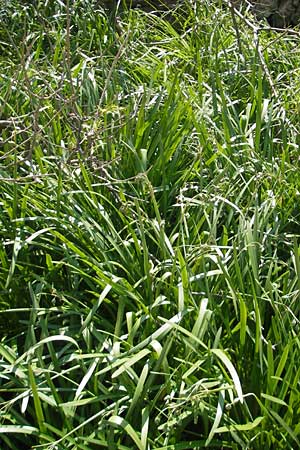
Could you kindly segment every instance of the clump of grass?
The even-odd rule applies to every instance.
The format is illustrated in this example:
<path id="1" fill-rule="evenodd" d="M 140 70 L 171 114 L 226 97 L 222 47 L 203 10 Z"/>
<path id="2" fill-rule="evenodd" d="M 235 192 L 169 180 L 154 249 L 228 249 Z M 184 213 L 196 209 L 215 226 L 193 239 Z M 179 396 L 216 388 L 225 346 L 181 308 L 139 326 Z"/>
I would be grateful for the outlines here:
<path id="1" fill-rule="evenodd" d="M 2 11 L 0 109 L 1 144 L 0 287 L 1 296 L 0 389 L 1 411 L 0 437 L 2 448 L 112 449 L 271 448 L 293 449 L 299 446 L 299 279 L 300 275 L 298 199 L 299 195 L 297 95 L 290 86 L 298 64 L 294 35 L 277 35 L 270 31 L 253 36 L 253 28 L 237 15 L 235 22 L 228 10 L 206 2 L 186 2 L 185 9 L 175 9 L 176 21 L 140 10 L 126 10 L 114 20 L 95 2 L 30 2 L 26 8 L 14 0 Z"/>

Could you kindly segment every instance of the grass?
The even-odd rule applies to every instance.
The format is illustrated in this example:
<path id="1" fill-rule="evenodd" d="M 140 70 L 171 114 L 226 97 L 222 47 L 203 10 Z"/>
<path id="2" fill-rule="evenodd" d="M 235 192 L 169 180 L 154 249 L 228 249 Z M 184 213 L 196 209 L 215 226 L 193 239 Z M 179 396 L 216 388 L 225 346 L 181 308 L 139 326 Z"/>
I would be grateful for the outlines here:
<path id="1" fill-rule="evenodd" d="M 93 1 L 61 2 L 21 2 L 13 0 L 0 3 L 1 28 L 0 33 L 0 206 L 0 330 L 0 440 L 2 449 L 113 449 L 168 450 L 211 448 L 222 449 L 296 449 L 300 442 L 299 294 L 300 284 L 299 157 L 299 56 L 298 31 L 276 34 L 263 23 L 257 24 L 249 13 L 233 16 L 217 2 L 188 2 L 170 15 L 123 9 L 115 18 Z"/>

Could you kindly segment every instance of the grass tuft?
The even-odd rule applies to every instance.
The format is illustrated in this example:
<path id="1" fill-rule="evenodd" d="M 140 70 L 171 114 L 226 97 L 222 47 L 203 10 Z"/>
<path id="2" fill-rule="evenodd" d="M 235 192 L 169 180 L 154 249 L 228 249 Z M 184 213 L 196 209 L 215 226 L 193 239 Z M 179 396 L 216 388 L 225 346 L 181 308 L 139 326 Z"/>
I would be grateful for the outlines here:
<path id="1" fill-rule="evenodd" d="M 56 2 L 22 2 L 11 0 L 0 5 L 0 184 L 0 331 L 0 448 L 117 449 L 294 449 L 300 445 L 299 295 L 300 256 L 299 188 L 298 31 L 277 34 L 263 23 L 255 23 L 250 12 L 234 13 L 217 2 L 187 1 L 170 13 L 123 7 L 116 16 L 96 1 Z"/>

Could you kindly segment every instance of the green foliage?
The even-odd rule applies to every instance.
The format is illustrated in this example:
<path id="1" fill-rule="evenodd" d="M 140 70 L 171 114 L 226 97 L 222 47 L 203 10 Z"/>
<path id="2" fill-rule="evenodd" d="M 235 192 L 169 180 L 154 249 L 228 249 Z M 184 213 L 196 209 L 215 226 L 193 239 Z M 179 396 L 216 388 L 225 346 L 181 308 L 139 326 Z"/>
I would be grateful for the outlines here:
<path id="1" fill-rule="evenodd" d="M 298 45 L 295 33 L 279 35 L 251 27 L 252 18 L 232 17 L 229 11 L 214 4 L 191 0 L 167 15 L 124 9 L 118 17 L 109 17 L 98 2 L 20 2 L 13 0 L 0 3 L 0 15 L 3 25 L 0 31 L 0 268 L 0 448 L 89 449 L 258 449 L 296 449 L 300 442 L 299 293 L 300 285 L 299 156 Z"/>

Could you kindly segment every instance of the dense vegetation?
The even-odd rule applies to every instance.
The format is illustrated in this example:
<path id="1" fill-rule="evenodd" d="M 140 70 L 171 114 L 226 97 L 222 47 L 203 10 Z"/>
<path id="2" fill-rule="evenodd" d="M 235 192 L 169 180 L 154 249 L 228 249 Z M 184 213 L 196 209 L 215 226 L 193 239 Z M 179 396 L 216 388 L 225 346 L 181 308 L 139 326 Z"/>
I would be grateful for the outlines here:
<path id="1" fill-rule="evenodd" d="M 266 23 L 256 23 L 249 12 L 234 13 L 217 2 L 189 1 L 171 14 L 124 10 L 113 15 L 91 0 L 23 2 L 15 0 L 0 2 L 0 260 L 0 420 L 0 449 L 106 449 L 173 450 L 209 448 L 224 449 L 298 449 L 300 438 L 300 359 L 299 318 L 300 266 L 299 75 L 300 69 L 299 32 L 274 33 Z"/>

